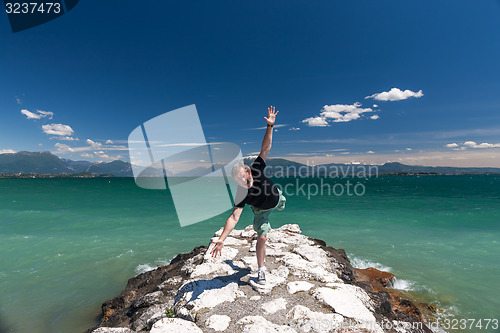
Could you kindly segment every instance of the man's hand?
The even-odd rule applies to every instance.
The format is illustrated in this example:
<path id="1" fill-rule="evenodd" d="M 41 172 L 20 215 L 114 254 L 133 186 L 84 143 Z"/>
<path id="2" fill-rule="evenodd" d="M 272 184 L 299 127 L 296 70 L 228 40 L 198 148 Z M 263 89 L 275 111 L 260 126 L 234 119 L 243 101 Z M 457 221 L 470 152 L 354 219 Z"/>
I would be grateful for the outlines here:
<path id="1" fill-rule="evenodd" d="M 211 251 L 212 257 L 217 257 L 217 255 L 221 255 L 221 251 L 223 247 L 224 241 L 219 239 L 217 241 L 213 241 L 211 242 L 215 244 Z"/>
<path id="2" fill-rule="evenodd" d="M 268 117 L 264 117 L 267 122 L 268 125 L 274 125 L 276 116 L 279 112 L 280 111 L 276 111 L 275 113 L 275 107 L 272 106 L 268 108 Z"/>

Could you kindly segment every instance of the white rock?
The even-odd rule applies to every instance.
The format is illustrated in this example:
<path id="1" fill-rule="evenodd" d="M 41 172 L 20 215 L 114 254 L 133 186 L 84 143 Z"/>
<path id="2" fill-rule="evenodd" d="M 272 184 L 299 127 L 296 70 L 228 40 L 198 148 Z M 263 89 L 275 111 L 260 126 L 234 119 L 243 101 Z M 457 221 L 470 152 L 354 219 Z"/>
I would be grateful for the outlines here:
<path id="1" fill-rule="evenodd" d="M 251 268 L 252 271 L 256 271 L 258 269 L 258 265 L 256 256 L 247 256 L 249 257 L 244 257 L 240 259 L 247 265 L 247 266 Z"/>
<path id="2" fill-rule="evenodd" d="M 215 258 L 210 253 L 215 244 L 211 244 L 208 249 L 203 258 L 203 262 L 192 269 L 191 274 L 191 278 L 199 277 L 204 275 L 219 274 L 223 274 L 230 275 L 236 272 L 230 264 L 231 260 L 239 253 L 238 249 L 231 247 L 224 246 L 222 249 L 221 254 Z"/>
<path id="3" fill-rule="evenodd" d="M 287 301 L 283 298 L 278 298 L 278 299 L 265 303 L 261 305 L 262 310 L 263 310 L 269 314 L 273 314 L 278 311 L 286 309 Z"/>
<path id="4" fill-rule="evenodd" d="M 213 243 L 211 243 L 203 258 L 203 263 L 210 262 L 219 262 L 227 260 L 232 260 L 238 253 L 239 252 L 237 248 L 235 248 L 228 246 L 223 246 L 222 250 L 221 251 L 221 255 L 216 256 L 218 257 L 213 257 L 211 253 L 210 253 L 213 248 L 216 245 Z"/>
<path id="5" fill-rule="evenodd" d="M 300 234 L 301 234 L 301 232 L 300 228 L 298 224 L 287 224 L 282 226 L 277 230 L 289 232 Z"/>
<path id="6" fill-rule="evenodd" d="M 164 318 L 154 323 L 150 333 L 173 333 L 171 332 L 180 333 L 204 333 L 197 325 L 190 321 L 185 320 L 180 318 Z"/>
<path id="7" fill-rule="evenodd" d="M 335 312 L 347 317 L 362 321 L 374 321 L 376 320 L 372 312 L 373 308 L 371 301 L 367 293 L 359 287 L 353 285 L 343 284 L 337 284 L 334 289 L 326 287 L 319 288 L 313 291 L 313 296 L 321 302 L 334 310 Z"/>
<path id="8" fill-rule="evenodd" d="M 252 287 L 256 291 L 260 293 L 265 294 L 269 293 L 274 287 L 285 282 L 287 279 L 289 271 L 285 266 L 281 266 L 277 269 L 270 272 L 266 272 L 266 284 L 262 285 L 257 283 L 257 275 L 255 274 L 251 276 L 248 282 Z"/>
<path id="9" fill-rule="evenodd" d="M 175 284 L 179 283 L 183 280 L 181 276 L 174 276 L 161 283 L 158 287 L 159 289 L 163 289 Z"/>
<path id="10" fill-rule="evenodd" d="M 150 328 L 153 323 L 166 316 L 165 312 L 168 307 L 168 304 L 158 304 L 148 308 L 138 319 L 133 322 L 133 327 L 136 331 L 140 331 L 145 328 Z"/>
<path id="11" fill-rule="evenodd" d="M 100 327 L 90 332 L 93 333 L 136 333 L 136 332 L 128 328 L 109 327 Z"/>
<path id="12" fill-rule="evenodd" d="M 292 328 L 288 326 L 284 325 L 278 325 L 268 321 L 262 316 L 246 316 L 239 320 L 237 323 L 244 326 L 242 332 L 243 333 L 295 333 L 296 331 Z"/>
<path id="13" fill-rule="evenodd" d="M 205 324 L 216 331 L 222 331 L 226 330 L 229 325 L 231 321 L 230 317 L 226 315 L 211 315 L 207 320 Z"/>
<path id="14" fill-rule="evenodd" d="M 327 267 L 331 266 L 331 263 L 324 250 L 316 246 L 306 245 L 303 245 L 296 247 L 292 250 L 301 256 L 305 259 L 309 260 L 309 261 L 318 263 L 320 265 Z"/>
<path id="15" fill-rule="evenodd" d="M 343 316 L 336 313 L 328 313 L 315 312 L 304 306 L 300 305 L 297 305 L 288 312 L 287 316 L 291 321 L 291 326 L 295 328 L 301 332 L 319 332 L 317 333 L 330 332 L 334 328 L 340 324 L 344 320 Z"/>
<path id="16" fill-rule="evenodd" d="M 297 245 L 305 244 L 306 245 L 314 245 L 314 242 L 307 237 L 296 233 L 285 232 L 278 229 L 275 229 L 270 231 L 267 235 L 267 240 L 272 243 L 281 243 Z"/>
<path id="17" fill-rule="evenodd" d="M 261 299 L 261 296 L 255 295 L 257 296 L 253 296 L 248 299 L 251 301 L 257 301 Z"/>
<path id="18" fill-rule="evenodd" d="M 244 293 L 238 289 L 238 284 L 235 282 L 227 283 L 220 279 L 213 279 L 211 280 L 197 280 L 188 282 L 182 286 L 175 298 L 175 305 L 178 315 L 187 319 L 194 319 L 197 311 L 203 308 L 212 308 L 219 304 L 227 301 L 232 302 L 238 297 L 244 296 Z M 187 313 L 183 308 L 189 310 Z"/>
<path id="19" fill-rule="evenodd" d="M 324 283 L 333 282 L 341 283 L 342 281 L 333 270 L 331 266 L 325 266 L 321 265 L 316 262 L 312 262 L 308 260 L 304 259 L 299 255 L 294 253 L 287 253 L 282 257 L 276 259 L 283 262 L 291 269 L 293 274 L 301 278 L 311 278 Z"/>
<path id="20" fill-rule="evenodd" d="M 315 285 L 306 281 L 294 281 L 292 282 L 287 283 L 287 291 L 291 294 L 293 294 L 300 291 L 308 291 Z"/>

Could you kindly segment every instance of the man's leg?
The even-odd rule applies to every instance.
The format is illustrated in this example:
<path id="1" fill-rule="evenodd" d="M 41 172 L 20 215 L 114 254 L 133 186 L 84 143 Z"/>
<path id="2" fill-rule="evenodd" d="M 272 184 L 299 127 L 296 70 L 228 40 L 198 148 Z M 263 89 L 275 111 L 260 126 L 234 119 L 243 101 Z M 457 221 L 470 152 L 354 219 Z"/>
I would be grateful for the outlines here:
<path id="1" fill-rule="evenodd" d="M 257 236 L 256 252 L 258 267 L 261 268 L 264 266 L 264 262 L 266 249 L 266 236 L 267 235 Z"/>
<path id="2" fill-rule="evenodd" d="M 271 213 L 272 209 L 264 210 L 251 206 L 254 214 L 254 220 L 253 227 L 257 234 L 256 254 L 258 266 L 258 283 L 263 284 L 266 282 L 264 271 L 265 268 L 264 263 L 265 259 L 266 243 L 266 235 L 271 229 L 270 223 L 268 218 L 270 213 Z"/>

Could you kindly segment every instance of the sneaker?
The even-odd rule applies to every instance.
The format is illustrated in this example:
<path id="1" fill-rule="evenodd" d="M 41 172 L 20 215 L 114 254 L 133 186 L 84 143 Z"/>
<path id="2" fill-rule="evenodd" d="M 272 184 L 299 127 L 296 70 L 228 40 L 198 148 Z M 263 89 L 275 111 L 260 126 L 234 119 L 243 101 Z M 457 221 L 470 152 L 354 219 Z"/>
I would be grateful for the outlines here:
<path id="1" fill-rule="evenodd" d="M 262 271 L 258 272 L 257 283 L 261 284 L 262 285 L 266 284 L 266 281 L 265 274 L 264 270 L 260 270 Z"/>

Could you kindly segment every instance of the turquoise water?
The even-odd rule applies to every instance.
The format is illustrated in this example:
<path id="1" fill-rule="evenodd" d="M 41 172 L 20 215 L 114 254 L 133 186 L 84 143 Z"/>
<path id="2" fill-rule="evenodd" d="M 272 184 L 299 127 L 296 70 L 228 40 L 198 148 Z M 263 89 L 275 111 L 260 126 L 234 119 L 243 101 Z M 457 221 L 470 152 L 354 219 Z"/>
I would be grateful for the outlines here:
<path id="1" fill-rule="evenodd" d="M 195 246 L 208 243 L 214 231 L 224 224 L 227 213 L 188 227 L 180 228 L 168 191 L 143 190 L 135 186 L 133 179 L 0 179 L 0 332 L 81 332 L 95 324 L 102 301 L 117 295 L 124 287 L 128 279 L 138 273 L 169 261 L 178 253 L 190 251 Z M 307 197 L 304 193 L 288 195 L 286 211 L 272 213 L 271 220 L 274 227 L 289 223 L 298 223 L 305 234 L 325 240 L 332 247 L 345 249 L 352 261 L 359 267 L 372 266 L 388 269 L 398 277 L 398 287 L 412 290 L 425 299 L 438 305 L 449 318 L 500 318 L 500 291 L 498 280 L 500 273 L 500 176 L 386 176 L 359 181 L 364 184 L 366 192 L 363 196 L 329 195 Z M 237 227 L 241 228 L 251 223 L 252 213 L 247 206 Z M 300 184 L 321 184 L 321 179 L 300 179 Z M 323 180 L 331 185 L 338 183 L 345 184 L 346 179 Z M 278 179 L 279 184 L 296 183 L 291 179 Z"/>

